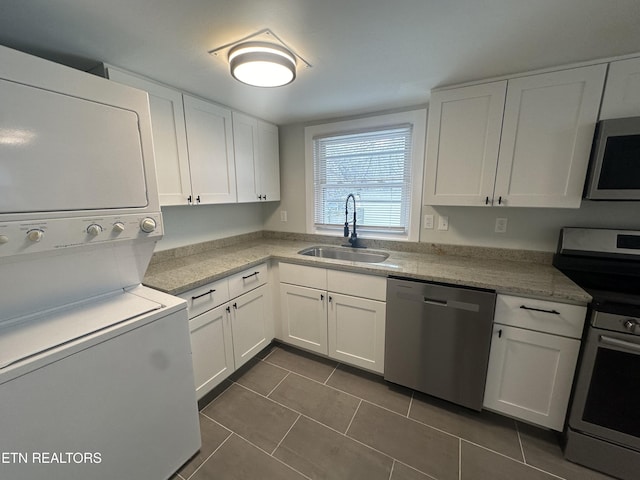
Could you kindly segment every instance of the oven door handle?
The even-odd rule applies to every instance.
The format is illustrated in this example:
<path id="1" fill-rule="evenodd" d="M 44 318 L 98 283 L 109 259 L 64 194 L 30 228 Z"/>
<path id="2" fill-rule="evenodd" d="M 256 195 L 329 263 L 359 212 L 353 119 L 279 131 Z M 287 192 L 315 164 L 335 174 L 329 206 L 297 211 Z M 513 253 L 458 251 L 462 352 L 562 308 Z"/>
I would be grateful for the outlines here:
<path id="1" fill-rule="evenodd" d="M 606 345 L 621 347 L 634 352 L 640 353 L 640 345 L 615 338 L 609 337 L 610 336 L 600 335 L 600 343 Z"/>

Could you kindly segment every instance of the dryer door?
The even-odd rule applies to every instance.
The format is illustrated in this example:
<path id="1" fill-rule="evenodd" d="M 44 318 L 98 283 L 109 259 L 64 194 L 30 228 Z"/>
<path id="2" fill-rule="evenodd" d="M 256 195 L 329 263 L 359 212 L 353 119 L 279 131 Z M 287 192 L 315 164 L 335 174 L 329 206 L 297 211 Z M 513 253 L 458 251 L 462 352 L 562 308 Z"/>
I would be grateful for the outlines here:
<path id="1" fill-rule="evenodd" d="M 14 82 L 0 79 L 0 214 L 84 210 L 102 210 L 122 208 L 138 208 L 147 206 L 148 202 L 138 116 L 136 112 L 117 107 Z"/>

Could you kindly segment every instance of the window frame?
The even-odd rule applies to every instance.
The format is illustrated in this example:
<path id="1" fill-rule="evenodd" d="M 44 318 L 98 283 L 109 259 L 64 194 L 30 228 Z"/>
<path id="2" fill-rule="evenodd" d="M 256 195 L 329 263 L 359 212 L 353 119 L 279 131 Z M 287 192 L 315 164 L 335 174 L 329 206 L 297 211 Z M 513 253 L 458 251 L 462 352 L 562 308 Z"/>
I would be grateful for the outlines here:
<path id="1" fill-rule="evenodd" d="M 412 141 L 410 209 L 406 234 L 377 231 L 358 227 L 358 232 L 362 233 L 364 239 L 381 239 L 405 241 L 419 241 L 420 219 L 420 214 L 422 206 L 422 192 L 426 129 L 426 109 L 418 109 L 403 112 L 379 115 L 351 120 L 346 120 L 309 126 L 305 127 L 305 167 L 306 199 L 306 232 L 313 234 L 333 234 L 329 229 L 316 229 L 314 220 L 315 216 L 314 180 L 314 138 L 319 136 L 344 135 L 359 131 L 377 130 L 404 124 L 409 124 L 413 125 Z M 342 236 L 342 231 L 337 231 L 335 236 Z"/>

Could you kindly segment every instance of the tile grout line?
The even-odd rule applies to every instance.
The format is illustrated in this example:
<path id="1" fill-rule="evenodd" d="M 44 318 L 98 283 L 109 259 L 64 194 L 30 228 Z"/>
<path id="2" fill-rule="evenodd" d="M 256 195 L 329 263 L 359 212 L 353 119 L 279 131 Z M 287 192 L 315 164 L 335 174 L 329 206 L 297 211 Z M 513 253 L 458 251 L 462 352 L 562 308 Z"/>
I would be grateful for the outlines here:
<path id="1" fill-rule="evenodd" d="M 550 475 L 561 480 L 565 479 L 555 474 L 518 460 L 507 455 L 471 441 L 410 417 L 411 410 L 415 396 L 415 391 L 412 390 L 408 412 L 404 415 L 385 407 L 342 390 L 326 383 L 337 369 L 340 364 L 339 362 L 324 383 L 274 363 L 266 361 L 269 356 L 278 348 L 276 347 L 269 355 L 262 360 L 266 363 L 289 372 L 269 394 L 270 395 L 290 374 L 294 374 L 318 384 L 326 386 L 336 391 L 343 393 L 360 400 L 355 412 L 347 429 L 348 431 L 363 401 L 389 412 L 406 418 L 416 423 L 435 430 L 459 440 L 459 468 L 461 472 L 461 446 L 463 441 L 516 462 L 533 469 Z M 294 424 L 299 420 L 300 416 L 304 417 L 366 447 L 410 468 L 425 475 L 430 478 L 434 478 L 429 475 L 411 466 L 406 464 L 375 448 L 333 428 L 315 419 L 281 403 L 276 401 L 237 382 L 231 381 L 231 383 L 237 385 L 262 397 L 267 399 L 280 406 L 296 413 L 299 415 Z M 267 454 L 267 452 L 235 432 L 233 432 L 241 438 L 262 451 Z M 524 460 L 523 449 L 520 434 L 516 424 L 516 428 Z M 273 457 L 293 470 L 297 471 L 285 463 L 275 457 Z M 309 477 L 298 471 L 308 479 Z M 219 424 L 228 430 L 224 425 Z M 220 396 L 227 391 L 225 390 Z"/>
<path id="2" fill-rule="evenodd" d="M 301 416 L 330 430 L 362 446 L 388 458 L 395 462 L 400 463 L 417 472 L 431 479 L 438 480 L 428 474 L 412 466 L 407 464 L 376 448 L 361 441 L 354 437 L 350 436 L 335 429 L 315 419 L 304 414 L 301 414 Z"/>
<path id="3" fill-rule="evenodd" d="M 334 368 L 331 373 L 323 383 L 325 385 L 329 386 L 327 383 L 333 375 L 338 368 L 340 364 L 339 362 Z"/>
<path id="4" fill-rule="evenodd" d="M 260 451 L 288 468 L 293 471 L 301 475 L 308 480 L 313 480 L 305 474 L 299 471 L 279 458 L 272 455 L 268 452 L 241 435 L 236 432 L 232 431 L 231 435 L 235 435 L 247 443 Z M 223 424 L 219 424 L 225 428 Z"/>
<path id="5" fill-rule="evenodd" d="M 344 433 L 346 437 L 346 435 L 350 428 L 358 412 L 363 400 L 361 398 L 348 425 Z"/>
<path id="6" fill-rule="evenodd" d="M 564 478 L 557 475 L 551 472 L 542 469 L 533 465 L 527 464 L 522 461 L 509 456 L 503 453 L 491 449 L 487 447 L 466 439 L 459 437 L 461 441 L 468 443 L 482 449 L 503 457 L 510 460 L 532 469 L 539 471 L 552 476 L 561 480 L 565 480 Z"/>
<path id="7" fill-rule="evenodd" d="M 462 438 L 460 438 L 458 443 L 459 445 L 458 474 L 458 480 L 462 480 Z"/>
<path id="8" fill-rule="evenodd" d="M 391 480 L 393 476 L 393 473 L 396 462 L 395 458 L 392 457 L 393 459 L 392 465 L 390 471 L 390 472 L 388 480 Z"/>
<path id="9" fill-rule="evenodd" d="M 415 395 L 415 391 L 412 390 L 411 396 L 407 412 L 406 417 L 409 418 L 410 418 L 410 414 L 413 403 L 414 395 Z"/>
<path id="10" fill-rule="evenodd" d="M 229 434 L 213 452 L 202 462 L 186 480 L 187 480 L 193 477 L 203 466 L 228 440 L 234 433 L 225 427 L 223 426 L 226 430 L 229 430 Z"/>
<path id="11" fill-rule="evenodd" d="M 518 438 L 522 455 L 523 461 L 526 465 L 527 464 L 526 457 L 524 451 L 523 445 L 520 433 L 518 426 L 518 422 L 514 420 L 514 422 Z"/>
<path id="12" fill-rule="evenodd" d="M 289 370 L 279 366 L 279 368 L 289 371 L 290 374 L 296 375 L 320 385 L 325 386 L 335 391 L 348 395 L 357 399 L 361 399 L 361 397 L 339 389 L 331 385 L 326 384 L 312 378 L 308 377 L 304 375 L 291 370 Z M 273 366 L 278 366 L 278 365 L 266 362 Z"/>
<path id="13" fill-rule="evenodd" d="M 269 400 L 274 403 L 293 412 L 298 413 L 299 417 L 303 417 L 328 429 L 363 446 L 395 461 L 395 458 L 373 447 L 362 442 L 355 438 L 349 436 L 344 433 L 309 416 L 291 408 L 273 399 L 265 397 L 261 394 L 252 390 L 245 386 L 238 384 L 238 386 Z M 265 453 L 268 454 L 265 450 L 240 435 L 236 432 L 233 433 Z M 227 427 L 213 419 L 212 420 L 227 430 L 231 430 Z M 415 470 L 426 475 L 427 474 L 418 470 L 411 466 Z M 359 405 L 366 400 L 360 399 Z M 206 414 L 205 417 L 210 418 Z"/>
<path id="14" fill-rule="evenodd" d="M 280 446 L 284 440 L 296 424 L 301 417 L 301 414 L 299 413 L 297 418 L 296 419 L 292 424 L 273 450 L 270 455 L 271 456 L 273 457 L 275 452 Z"/>
<path id="15" fill-rule="evenodd" d="M 280 382 L 272 389 L 271 390 L 266 396 L 268 398 L 284 381 L 291 373 L 288 369 L 286 374 Z"/>
<path id="16" fill-rule="evenodd" d="M 468 443 L 526 466 L 564 480 L 560 477 L 552 473 L 534 466 L 482 445 L 456 435 L 423 422 L 404 415 L 369 401 L 327 385 L 328 387 L 351 396 L 361 401 L 356 409 L 356 414 L 359 409 L 362 402 L 365 402 L 418 424 L 432 429 L 449 436 Z M 298 414 L 321 425 L 362 445 L 395 460 L 395 458 L 383 452 L 372 447 L 371 446 L 333 428 L 288 406 L 236 382 L 230 382 L 236 385 L 264 398 L 280 406 Z M 289 372 L 307 379 L 322 385 L 320 382 L 292 371 L 288 370 Z M 243 437 L 242 438 L 267 454 L 269 453 Z M 348 431 L 355 416 L 355 413 L 347 429 Z M 204 414 L 203 415 L 213 421 L 216 421 Z M 230 429 L 221 424 L 219 424 L 229 431 Z M 426 475 L 426 473 L 409 466 Z M 232 432 L 239 436 L 236 432 Z"/>
<path id="17" fill-rule="evenodd" d="M 270 401 L 280 406 L 298 414 L 299 418 L 302 417 L 320 425 L 340 435 L 365 447 L 382 455 L 406 466 L 430 478 L 436 480 L 432 476 L 414 467 L 396 459 L 390 455 L 344 433 L 309 416 L 291 408 L 271 398 L 269 398 L 241 384 L 234 382 L 234 384 Z M 202 415 L 241 438 L 248 443 L 268 455 L 270 453 L 251 442 L 251 441 L 212 418 L 204 414 Z M 402 415 L 374 404 L 373 403 L 359 397 L 352 395 L 360 400 L 359 407 L 362 402 L 366 402 L 400 416 L 403 417 Z M 309 477 L 298 471 L 273 455 L 270 455 L 284 465 L 309 479 Z M 296 374 L 294 371 L 288 371 L 291 373 Z M 308 379 L 314 381 L 316 380 L 310 379 Z"/>

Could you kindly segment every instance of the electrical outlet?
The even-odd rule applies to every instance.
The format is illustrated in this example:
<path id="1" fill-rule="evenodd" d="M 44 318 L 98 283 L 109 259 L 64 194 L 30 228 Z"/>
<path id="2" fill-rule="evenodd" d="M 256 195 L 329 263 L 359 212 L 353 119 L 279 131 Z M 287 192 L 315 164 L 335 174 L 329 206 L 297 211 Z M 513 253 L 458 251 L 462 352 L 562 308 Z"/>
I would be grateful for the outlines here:
<path id="1" fill-rule="evenodd" d="M 495 225 L 495 232 L 498 233 L 505 233 L 507 230 L 507 225 L 508 219 L 506 218 L 496 218 Z"/>
<path id="2" fill-rule="evenodd" d="M 281 210 L 280 213 L 281 222 L 287 222 L 287 211 L 285 210 Z"/>
<path id="3" fill-rule="evenodd" d="M 424 215 L 423 226 L 424 229 L 433 229 L 434 227 L 434 215 Z"/>
<path id="4" fill-rule="evenodd" d="M 449 229 L 449 220 L 448 216 L 441 216 L 439 217 L 438 230 L 440 230 L 445 231 Z"/>

